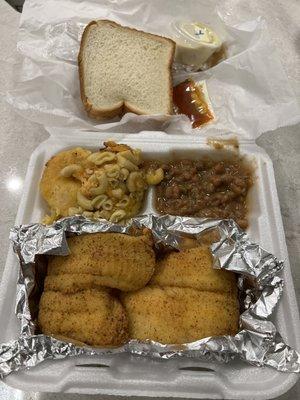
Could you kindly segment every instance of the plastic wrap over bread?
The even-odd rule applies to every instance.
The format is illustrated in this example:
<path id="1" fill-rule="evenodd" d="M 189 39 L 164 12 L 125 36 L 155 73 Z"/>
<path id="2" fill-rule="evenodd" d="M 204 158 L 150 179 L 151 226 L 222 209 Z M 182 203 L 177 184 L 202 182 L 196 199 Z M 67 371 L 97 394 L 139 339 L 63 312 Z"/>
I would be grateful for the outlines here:
<path id="1" fill-rule="evenodd" d="M 256 366 L 270 366 L 282 372 L 300 372 L 300 354 L 285 343 L 270 318 L 279 300 L 283 290 L 283 282 L 279 275 L 284 265 L 277 258 L 249 240 L 248 236 L 231 220 L 210 220 L 185 217 L 145 215 L 133 219 L 126 225 L 115 224 L 102 220 L 95 222 L 80 216 L 75 216 L 62 219 L 49 226 L 35 224 L 19 226 L 12 229 L 10 238 L 20 263 L 16 300 L 16 313 L 21 325 L 19 339 L 0 345 L 0 376 L 3 377 L 17 370 L 32 367 L 47 359 L 60 359 L 68 356 L 128 353 L 165 359 L 182 356 L 224 362 L 237 358 Z M 42 259 L 41 255 L 68 255 L 67 236 L 105 232 L 131 234 L 133 229 L 150 229 L 156 247 L 165 246 L 180 250 L 191 240 L 200 242 L 210 237 L 209 244 L 212 254 L 214 268 L 228 270 L 236 273 L 238 277 L 237 282 L 241 311 L 239 321 L 239 330 L 236 335 L 210 337 L 179 345 L 161 343 L 150 340 L 130 340 L 120 347 L 93 348 L 36 333 L 35 317 L 29 300 L 35 290 L 40 268 L 34 269 Z"/>
<path id="2" fill-rule="evenodd" d="M 25 118 L 44 125 L 54 137 L 62 127 L 68 135 L 73 135 L 76 130 L 109 132 L 114 133 L 137 133 L 143 130 L 156 130 L 174 134 L 199 134 L 203 136 L 222 136 L 232 132 L 243 138 L 255 139 L 262 133 L 299 122 L 299 108 L 297 100 L 278 57 L 265 21 L 258 15 L 247 16 L 243 6 L 233 8 L 228 1 L 180 0 L 150 1 L 146 0 L 99 1 L 88 0 L 26 0 L 21 16 L 17 47 L 21 60 L 14 70 L 14 75 L 19 77 L 3 98 Z M 105 93 L 106 100 L 101 109 L 88 99 L 84 79 L 91 79 L 92 74 L 81 74 L 82 89 L 81 93 L 77 61 L 82 35 L 87 25 L 90 32 L 91 21 L 108 19 L 120 25 L 176 40 L 178 35 L 183 40 L 176 45 L 177 61 L 196 64 L 219 46 L 219 40 L 204 44 L 196 41 L 196 47 L 201 46 L 195 57 L 194 39 L 181 33 L 187 33 L 188 21 L 198 22 L 197 32 L 206 32 L 209 26 L 226 46 L 225 59 L 204 71 L 193 72 L 189 64 L 185 70 L 179 62 L 173 62 L 172 77 L 174 86 L 190 78 L 197 83 L 205 81 L 208 95 L 215 118 L 193 130 L 188 116 L 182 114 L 164 115 L 165 107 L 158 107 L 159 103 L 167 96 L 169 104 L 171 88 L 167 86 L 167 57 L 152 50 L 147 57 L 147 47 L 137 33 L 130 41 L 126 37 L 127 28 L 116 28 L 121 36 L 100 30 L 99 37 L 105 35 L 104 57 L 95 48 L 90 57 L 83 57 L 93 72 L 102 71 L 102 78 L 94 79 L 88 84 L 90 90 L 100 81 L 101 90 L 94 88 L 95 93 Z M 120 110 L 122 102 L 127 113 L 121 117 L 114 117 Z M 282 32 L 282 39 L 290 40 L 288 33 Z M 87 116 L 81 100 L 81 94 L 86 108 L 91 117 Z M 98 121 L 100 115 L 112 118 Z M 139 86 L 144 97 L 136 94 Z M 145 112 L 149 115 L 137 115 L 133 112 Z M 154 40 L 152 47 L 157 47 L 160 43 Z M 152 104 L 151 108 L 144 106 L 144 102 Z M 110 43 L 113 49 L 112 53 L 108 51 Z M 159 58 L 159 62 L 155 64 L 155 58 Z M 118 63 L 123 68 L 117 69 Z M 80 62 L 82 70 L 84 62 Z"/>

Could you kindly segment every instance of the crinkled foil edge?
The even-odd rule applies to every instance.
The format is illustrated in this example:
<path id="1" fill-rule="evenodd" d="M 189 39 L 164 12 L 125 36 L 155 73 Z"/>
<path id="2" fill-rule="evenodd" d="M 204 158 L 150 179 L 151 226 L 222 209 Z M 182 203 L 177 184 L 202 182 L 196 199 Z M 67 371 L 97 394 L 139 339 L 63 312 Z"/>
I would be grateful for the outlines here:
<path id="1" fill-rule="evenodd" d="M 19 339 L 0 345 L 0 377 L 4 377 L 12 372 L 32 367 L 47 359 L 59 359 L 69 356 L 111 354 L 127 352 L 132 354 L 169 359 L 173 357 L 183 356 L 212 361 L 228 362 L 235 357 L 254 365 L 261 366 L 267 365 L 284 372 L 300 372 L 300 354 L 286 344 L 269 318 L 272 314 L 279 300 L 283 290 L 283 281 L 279 276 L 284 264 L 257 244 L 251 242 L 246 234 L 231 220 L 210 220 L 166 215 L 162 216 L 144 215 L 133 219 L 125 226 L 115 224 L 102 220 L 95 222 L 80 216 L 75 216 L 62 219 L 50 226 L 39 224 L 25 225 L 13 228 L 10 235 L 14 250 L 20 260 L 20 267 L 17 288 L 16 312 L 21 324 L 21 331 Z M 211 337 L 183 345 L 166 345 L 149 340 L 144 342 L 132 340 L 123 346 L 116 348 L 95 349 L 87 347 L 79 347 L 42 334 L 34 335 L 35 326 L 30 313 L 28 297 L 34 285 L 33 265 L 37 254 L 51 254 L 68 255 L 66 233 L 80 234 L 102 232 L 116 232 L 128 234 L 132 227 L 151 229 L 156 243 L 163 243 L 179 249 L 183 234 L 198 236 L 212 229 L 217 229 L 221 240 L 211 245 L 215 268 L 223 268 L 237 273 L 239 290 L 243 294 L 245 311 L 240 315 L 240 331 L 234 336 Z"/>

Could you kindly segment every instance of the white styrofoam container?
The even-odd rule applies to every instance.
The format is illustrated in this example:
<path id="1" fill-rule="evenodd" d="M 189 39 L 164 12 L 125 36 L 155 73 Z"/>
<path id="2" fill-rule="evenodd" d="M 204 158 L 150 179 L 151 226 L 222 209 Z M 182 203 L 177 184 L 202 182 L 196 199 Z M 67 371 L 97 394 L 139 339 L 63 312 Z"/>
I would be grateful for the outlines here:
<path id="1" fill-rule="evenodd" d="M 223 399 L 266 399 L 276 397 L 285 392 L 297 382 L 298 375 L 282 373 L 270 368 L 258 368 L 239 361 L 224 364 L 204 362 L 186 358 L 180 358 L 164 361 L 122 354 L 110 356 L 80 357 L 46 361 L 34 368 L 9 375 L 4 379 L 7 384 L 25 391 L 55 392 L 147 396 Z M 263 247 L 285 261 L 283 276 L 285 283 L 284 293 L 275 312 L 274 321 L 285 341 L 296 349 L 300 350 L 300 329 L 299 316 L 290 269 L 273 170 L 272 162 L 266 153 L 253 142 L 240 140 L 240 154 L 255 163 L 255 182 L 250 192 L 249 236 Z M 217 158 L 222 155 L 222 151 L 213 149 L 206 143 L 206 139 L 193 136 L 169 135 L 158 132 L 143 132 L 139 134 L 124 135 L 116 134 L 83 133 L 76 135 L 56 135 L 39 145 L 31 156 L 24 185 L 24 191 L 16 219 L 16 224 L 24 224 L 40 221 L 47 208 L 39 193 L 38 187 L 45 163 L 57 152 L 77 146 L 82 146 L 96 150 L 107 137 L 140 149 L 145 156 L 156 158 L 174 154 L 195 158 L 208 153 Z M 0 343 L 6 342 L 19 336 L 19 323 L 14 313 L 18 260 L 10 249 L 0 288 Z M 152 192 L 150 191 L 147 202 L 141 213 L 155 212 L 152 203 Z"/>

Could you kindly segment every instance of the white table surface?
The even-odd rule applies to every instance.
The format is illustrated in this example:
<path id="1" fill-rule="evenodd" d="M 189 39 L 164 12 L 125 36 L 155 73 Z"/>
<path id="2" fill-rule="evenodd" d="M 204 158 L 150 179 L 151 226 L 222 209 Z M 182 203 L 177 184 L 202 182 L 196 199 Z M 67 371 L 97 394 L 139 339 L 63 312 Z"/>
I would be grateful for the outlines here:
<path id="1" fill-rule="evenodd" d="M 9 244 L 8 237 L 9 229 L 13 226 L 22 191 L 22 186 L 31 153 L 39 143 L 46 139 L 48 135 L 42 126 L 30 122 L 20 117 L 3 102 L 0 95 L 0 188 L 1 192 L 0 211 L 2 221 L 0 227 L 1 252 L 0 267 L 0 280 L 4 266 Z M 300 125 L 280 129 L 263 134 L 256 142 L 265 149 L 273 161 L 286 238 L 294 282 L 299 306 L 300 300 L 300 248 L 299 244 L 300 234 L 299 216 L 300 192 Z M 267 21 L 272 38 L 277 47 L 278 53 L 293 88 L 300 100 L 300 50 L 299 46 L 300 38 L 300 0 L 252 0 L 238 1 L 239 12 L 248 20 L 252 14 L 258 14 L 264 17 Z M 0 93 L 7 89 L 12 79 L 12 66 L 16 52 L 16 38 L 20 15 L 9 6 L 4 0 L 0 0 Z M 0 400 L 28 399 L 60 400 L 70 399 L 74 400 L 103 399 L 111 396 L 94 396 L 55 394 L 27 393 L 12 389 L 0 382 Z M 287 393 L 277 399 L 286 400 L 293 400 L 300 399 L 300 381 Z M 227 0 L 233 12 L 237 4 L 237 0 Z"/>

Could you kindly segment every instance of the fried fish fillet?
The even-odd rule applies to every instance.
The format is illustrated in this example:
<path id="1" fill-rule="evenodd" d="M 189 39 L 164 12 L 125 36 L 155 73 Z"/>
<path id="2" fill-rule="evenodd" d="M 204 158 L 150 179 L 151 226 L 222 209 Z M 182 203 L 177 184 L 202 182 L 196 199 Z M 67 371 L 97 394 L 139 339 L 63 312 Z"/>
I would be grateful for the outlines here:
<path id="1" fill-rule="evenodd" d="M 75 294 L 64 294 L 59 292 L 47 291 L 43 293 L 40 302 L 38 319 L 40 328 L 44 334 L 54 336 L 67 338 L 71 340 L 78 341 L 93 346 L 117 346 L 122 344 L 128 340 L 128 323 L 126 313 L 119 300 L 110 295 L 106 289 L 100 290 L 88 290 L 79 292 Z"/>
<path id="2" fill-rule="evenodd" d="M 227 293 L 215 293 L 187 288 L 165 287 L 164 288 L 148 286 L 136 292 L 122 294 L 122 301 L 125 307 L 129 321 L 129 333 L 131 338 L 142 340 L 149 339 L 167 344 L 181 344 L 195 341 L 209 336 L 230 335 L 236 335 L 238 328 L 238 321 L 239 315 L 237 298 Z"/>
<path id="3" fill-rule="evenodd" d="M 70 255 L 66 256 L 55 256 L 50 258 L 48 265 L 48 275 L 45 282 L 45 289 L 50 290 L 48 289 L 69 293 L 75 292 L 79 288 L 84 289 L 105 286 L 119 289 L 125 291 L 137 290 L 145 286 L 151 278 L 154 272 L 155 266 L 155 255 L 152 246 L 152 239 L 149 235 L 133 236 L 116 233 L 97 233 L 72 237 L 68 239 L 68 243 L 70 251 Z"/>
<path id="4" fill-rule="evenodd" d="M 212 262 L 212 256 L 209 247 L 205 246 L 200 246 L 177 252 L 173 252 L 168 254 L 161 260 L 157 264 L 156 270 L 150 282 L 150 285 L 165 286 L 174 286 L 184 288 L 192 288 L 205 291 L 220 292 L 229 292 L 236 293 L 237 289 L 235 275 L 228 271 L 213 269 Z"/>
<path id="5" fill-rule="evenodd" d="M 43 197 L 52 210 L 59 210 L 59 216 L 68 216 L 68 211 L 70 207 L 75 207 L 77 204 L 77 192 L 81 186 L 81 182 L 76 179 L 65 178 L 60 175 L 60 171 L 65 167 L 71 164 L 81 164 L 88 156 L 91 152 L 79 147 L 73 149 L 61 152 L 56 155 L 49 160 L 46 165 L 40 182 L 40 190 Z"/>
<path id="6" fill-rule="evenodd" d="M 99 276 L 91 274 L 70 274 L 66 274 L 52 275 L 47 275 L 44 282 L 44 286 L 45 290 L 59 291 L 66 294 L 71 293 L 75 293 L 81 290 L 93 289 L 97 289 L 103 287 L 104 280 L 102 276 Z"/>

